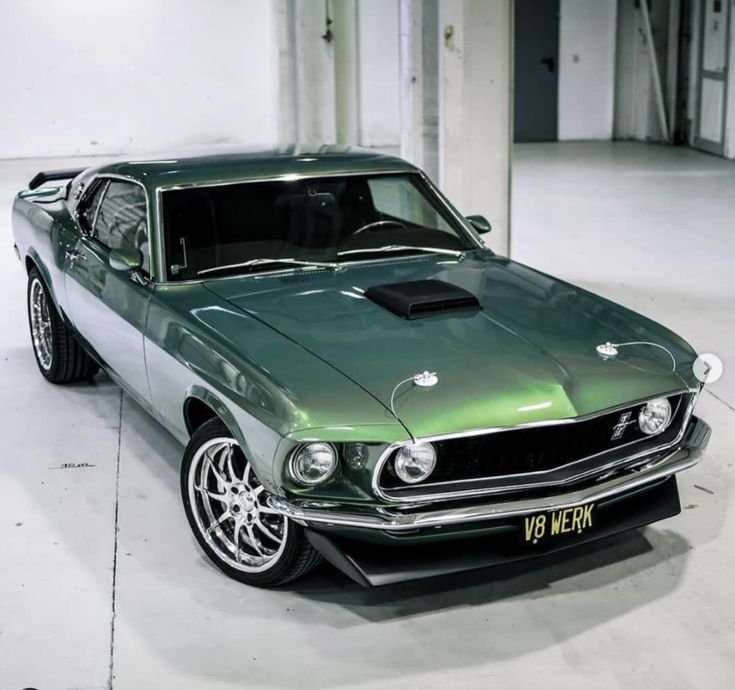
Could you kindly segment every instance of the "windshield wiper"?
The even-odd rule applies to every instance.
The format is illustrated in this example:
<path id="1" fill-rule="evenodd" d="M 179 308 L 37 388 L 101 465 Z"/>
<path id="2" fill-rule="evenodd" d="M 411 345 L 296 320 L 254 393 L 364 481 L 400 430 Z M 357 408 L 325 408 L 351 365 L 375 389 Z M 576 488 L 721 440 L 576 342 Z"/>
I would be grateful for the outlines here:
<path id="1" fill-rule="evenodd" d="M 274 264 L 285 264 L 309 267 L 324 268 L 335 270 L 339 269 L 339 264 L 331 262 L 323 262 L 300 260 L 292 258 L 255 258 L 243 262 L 221 266 L 212 267 L 198 271 L 196 275 L 202 275 L 216 272 L 261 265 Z"/>
<path id="2" fill-rule="evenodd" d="M 401 251 L 411 250 L 415 251 L 440 254 L 451 256 L 462 259 L 465 253 L 464 251 L 442 248 L 402 245 L 386 245 L 380 247 L 355 249 L 338 252 L 337 256 L 343 256 L 362 253 L 379 253 Z"/>

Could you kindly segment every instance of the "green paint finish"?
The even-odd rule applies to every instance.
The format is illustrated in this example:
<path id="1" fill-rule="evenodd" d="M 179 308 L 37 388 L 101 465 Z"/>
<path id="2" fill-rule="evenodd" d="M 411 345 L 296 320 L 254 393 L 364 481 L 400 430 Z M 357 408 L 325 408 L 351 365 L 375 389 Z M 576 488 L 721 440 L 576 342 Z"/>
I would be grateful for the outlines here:
<path id="1" fill-rule="evenodd" d="M 287 151 L 262 154 L 210 154 L 111 164 L 85 173 L 71 184 L 69 199 L 41 205 L 22 192 L 14 204 L 14 236 L 21 255 L 39 265 L 61 311 L 124 388 L 183 442 L 188 437 L 184 413 L 189 399 L 198 399 L 219 413 L 237 437 L 268 491 L 330 498 L 342 503 L 379 503 L 370 488 L 372 471 L 386 445 L 408 439 L 569 418 L 696 386 L 692 373 L 694 350 L 677 335 L 650 320 L 584 290 L 484 250 L 469 251 L 462 260 L 440 255 L 374 259 L 331 271 L 301 269 L 194 282 L 137 284 L 128 274 L 110 269 L 108 252 L 81 235 L 74 219 L 76 191 L 96 173 L 133 177 L 148 189 L 152 267 L 160 266 L 156 236 L 159 187 L 259 179 L 289 175 L 335 175 L 359 172 L 416 170 L 406 162 L 371 152 L 324 149 L 320 153 Z M 467 289 L 479 298 L 482 311 L 441 315 L 406 321 L 365 298 L 364 292 L 373 285 L 435 278 Z M 364 470 L 342 470 L 324 486 L 307 491 L 291 485 L 283 469 L 290 453 L 299 443 L 318 439 L 338 444 L 356 441 L 374 444 Z M 661 349 L 642 346 L 624 348 L 616 359 L 604 360 L 596 353 L 596 345 L 605 342 L 652 341 L 669 348 L 676 361 L 676 372 Z M 425 390 L 408 383 L 395 391 L 396 420 L 390 410 L 391 395 L 399 382 L 425 370 L 437 372 L 439 383 Z M 87 257 L 72 267 L 66 254 L 75 248 Z"/>
<path id="2" fill-rule="evenodd" d="M 696 383 L 691 378 L 672 371 L 671 359 L 657 348 L 639 346 L 623 349 L 617 359 L 603 360 L 594 349 L 599 343 L 649 340 L 669 347 L 683 372 L 690 372 L 695 353 L 689 346 L 663 327 L 590 293 L 484 251 L 477 251 L 460 261 L 429 256 L 371 263 L 335 272 L 301 272 L 285 286 L 279 276 L 209 281 L 207 288 L 332 365 L 383 404 L 387 415 L 392 391 L 399 382 L 425 370 L 436 372 L 440 383 L 428 390 L 408 384 L 397 390 L 394 401 L 398 417 L 415 437 L 430 436 L 586 415 L 627 402 L 687 388 Z M 451 314 L 406 321 L 365 298 L 363 292 L 372 285 L 436 278 L 466 288 L 481 299 L 482 311 Z"/>

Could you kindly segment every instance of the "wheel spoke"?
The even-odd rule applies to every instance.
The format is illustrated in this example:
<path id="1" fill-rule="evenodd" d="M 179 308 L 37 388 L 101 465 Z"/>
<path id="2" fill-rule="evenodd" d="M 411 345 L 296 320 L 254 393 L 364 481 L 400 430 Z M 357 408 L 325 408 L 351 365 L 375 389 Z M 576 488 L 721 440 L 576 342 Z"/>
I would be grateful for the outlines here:
<path id="1" fill-rule="evenodd" d="M 272 531 L 261 519 L 256 517 L 255 524 L 264 535 L 273 541 L 279 544 L 281 543 L 282 539 L 279 535 Z"/>
<path id="2" fill-rule="evenodd" d="M 226 461 L 230 477 L 230 482 L 233 483 L 235 482 L 237 478 L 235 474 L 233 463 L 233 446 L 228 444 L 227 449 Z"/>
<path id="3" fill-rule="evenodd" d="M 250 544 L 258 553 L 262 558 L 265 554 L 262 546 L 255 536 L 251 525 L 245 525 L 246 530 L 248 534 L 248 540 Z"/>
<path id="4" fill-rule="evenodd" d="M 206 531 L 210 533 L 215 529 L 221 525 L 225 520 L 231 517 L 229 511 L 226 511 L 221 514 L 219 518 L 218 518 L 210 524 Z"/>
<path id="5" fill-rule="evenodd" d="M 227 493 L 218 494 L 202 486 L 195 486 L 195 489 L 200 492 L 205 494 L 211 498 L 218 501 L 227 504 Z"/>
<path id="6" fill-rule="evenodd" d="M 216 466 L 215 463 L 207 452 L 204 456 L 208 463 L 213 473 L 220 483 L 226 486 L 228 486 L 230 482 L 227 481 Z"/>
<path id="7" fill-rule="evenodd" d="M 239 540 L 241 529 L 243 524 L 241 520 L 235 520 L 235 526 L 233 536 L 233 541 L 237 550 L 238 556 L 239 561 L 239 557 L 240 547 Z"/>

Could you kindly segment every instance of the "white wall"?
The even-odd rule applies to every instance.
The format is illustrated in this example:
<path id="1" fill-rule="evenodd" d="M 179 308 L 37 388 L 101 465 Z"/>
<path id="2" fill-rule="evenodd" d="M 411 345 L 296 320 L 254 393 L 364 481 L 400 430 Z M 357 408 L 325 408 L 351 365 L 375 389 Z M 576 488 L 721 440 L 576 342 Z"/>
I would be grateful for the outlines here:
<path id="1" fill-rule="evenodd" d="M 615 35 L 617 4 L 616 0 L 561 0 L 560 13 L 558 136 L 560 140 L 579 139 L 608 139 L 612 138 L 613 122 L 615 69 Z"/>
<path id="2" fill-rule="evenodd" d="M 270 144 L 277 140 L 277 56 L 272 4 L 267 0 L 179 0 L 175 3 L 159 0 L 127 0 L 121 3 L 98 0 L 17 0 L 11 3 L 5 0 L 0 19 L 0 72 L 0 158 L 105 153 L 162 149 L 171 146 L 225 142 Z"/>
<path id="3" fill-rule="evenodd" d="M 360 124 L 360 144 L 367 146 L 397 148 L 400 144 L 400 106 L 399 35 L 399 0 L 360 0 L 358 7 L 359 96 Z"/>

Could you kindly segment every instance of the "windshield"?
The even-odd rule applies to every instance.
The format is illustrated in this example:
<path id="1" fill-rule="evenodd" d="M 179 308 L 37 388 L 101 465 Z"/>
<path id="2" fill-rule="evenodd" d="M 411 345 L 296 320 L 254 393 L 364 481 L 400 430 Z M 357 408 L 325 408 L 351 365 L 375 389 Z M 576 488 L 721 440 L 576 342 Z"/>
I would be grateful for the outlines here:
<path id="1" fill-rule="evenodd" d="M 314 265 L 321 267 L 433 250 L 452 255 L 478 246 L 416 173 L 330 177 L 241 183 L 170 190 L 161 193 L 168 279 L 175 280 L 216 277 Z"/>

